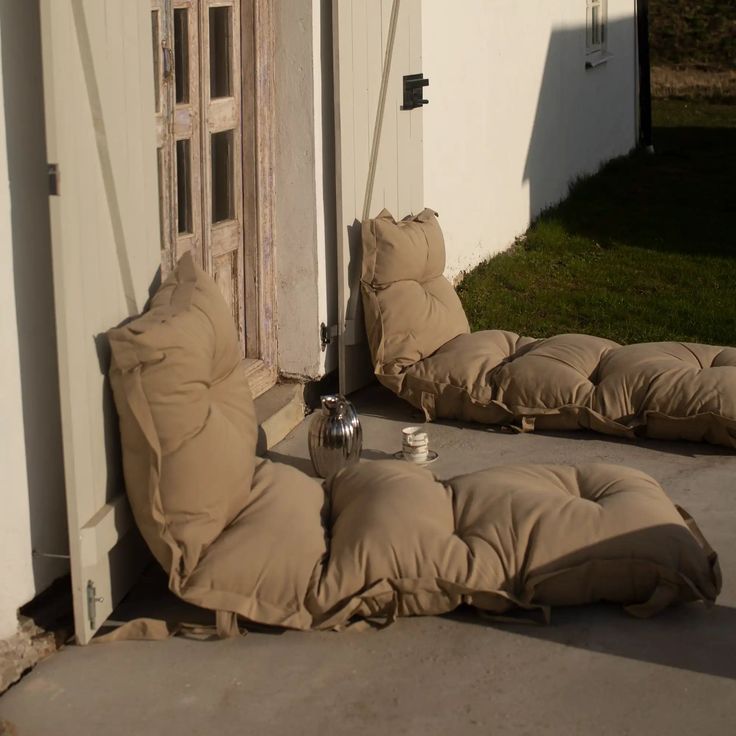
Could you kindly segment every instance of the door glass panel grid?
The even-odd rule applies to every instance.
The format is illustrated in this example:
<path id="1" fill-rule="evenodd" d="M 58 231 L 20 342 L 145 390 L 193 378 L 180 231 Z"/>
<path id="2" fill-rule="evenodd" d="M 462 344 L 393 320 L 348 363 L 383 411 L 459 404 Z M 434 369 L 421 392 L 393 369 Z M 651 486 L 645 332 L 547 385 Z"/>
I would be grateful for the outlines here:
<path id="1" fill-rule="evenodd" d="M 241 349 L 245 350 L 244 278 L 243 225 L 242 138 L 240 28 L 240 2 L 223 2 L 219 0 L 202 0 L 200 19 L 202 42 L 201 79 L 203 123 L 203 148 L 204 240 L 207 266 L 220 287 L 233 312 L 241 342 Z"/>
<path id="2" fill-rule="evenodd" d="M 162 239 L 167 241 L 168 256 L 161 260 L 172 267 L 184 252 L 193 251 L 198 261 L 217 282 L 233 312 L 242 345 L 245 350 L 245 296 L 243 226 L 243 164 L 241 37 L 241 3 L 237 0 L 151 0 L 151 6 L 158 19 L 158 38 L 153 34 L 153 44 L 168 46 L 167 59 L 162 51 L 158 58 L 158 77 L 160 81 L 159 156 L 161 173 Z"/>
<path id="3" fill-rule="evenodd" d="M 200 122 L 202 118 L 199 77 L 200 55 L 199 0 L 174 0 L 170 13 L 170 28 L 172 36 L 173 78 L 170 82 L 171 93 L 175 106 L 172 123 L 172 176 L 174 180 L 172 200 L 174 241 L 174 261 L 178 260 L 184 253 L 192 251 L 199 265 L 205 266 L 203 251 L 201 181 L 202 159 Z"/>

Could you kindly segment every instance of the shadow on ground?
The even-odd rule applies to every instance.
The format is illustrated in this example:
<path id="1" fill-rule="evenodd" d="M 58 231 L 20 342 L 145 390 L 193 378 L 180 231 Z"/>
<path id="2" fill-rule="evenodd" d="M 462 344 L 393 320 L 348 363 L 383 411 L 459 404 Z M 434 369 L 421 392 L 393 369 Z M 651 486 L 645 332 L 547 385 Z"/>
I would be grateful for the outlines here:
<path id="1" fill-rule="evenodd" d="M 633 618 L 615 605 L 600 604 L 574 608 L 570 607 L 554 609 L 551 625 L 513 624 L 502 626 L 518 635 L 603 654 L 736 680 L 736 638 L 733 633 L 736 629 L 736 609 L 725 606 L 716 605 L 709 609 L 699 604 L 683 605 L 669 609 L 651 619 L 641 620 Z M 490 625 L 470 609 L 462 609 L 446 617 L 466 625 Z"/>
<path id="2" fill-rule="evenodd" d="M 491 627 L 507 633 L 587 651 L 719 677 L 736 680 L 736 609 L 718 604 L 709 609 L 699 604 L 681 605 L 667 610 L 652 619 L 641 620 L 631 617 L 614 604 L 553 608 L 551 625 L 542 625 L 520 619 L 520 623 L 493 623 L 468 606 L 441 617 L 458 625 Z M 134 590 L 115 611 L 114 621 L 125 621 L 140 617 L 150 617 L 175 622 L 209 625 L 214 623 L 214 614 L 181 601 L 167 590 L 165 573 L 153 565 Z M 284 631 L 274 628 L 249 625 L 248 630 L 254 634 L 281 635 Z M 333 634 L 337 636 L 362 636 L 353 634 Z M 400 619 L 394 626 L 403 626 Z M 305 632 L 302 636 L 315 636 Z M 374 646 L 367 640 L 366 646 Z"/>
<path id="3" fill-rule="evenodd" d="M 730 457 L 734 455 L 734 451 L 726 447 L 694 442 L 679 442 L 642 438 L 630 440 L 585 430 L 574 432 L 535 432 L 537 436 L 569 440 L 576 442 L 604 441 L 620 447 L 634 446 L 688 458 L 708 456 L 719 457 Z M 359 415 L 410 424 L 424 424 L 424 414 L 376 382 L 361 391 L 354 402 Z M 431 426 L 472 429 L 493 434 L 509 434 L 508 429 L 494 425 L 489 426 L 443 420 L 431 422 Z M 286 455 L 280 456 L 274 453 L 269 453 L 269 458 L 297 466 L 305 472 L 311 473 L 311 464 Z M 366 459 L 389 459 L 389 454 L 368 449 L 361 456 Z"/>
<path id="4" fill-rule="evenodd" d="M 700 256 L 736 258 L 736 240 L 729 235 L 736 212 L 736 201 L 731 190 L 733 172 L 736 168 L 736 128 L 698 127 L 655 127 L 656 152 L 654 156 L 642 153 L 613 162 L 605 167 L 601 175 L 583 181 L 574 188 L 570 198 L 558 206 L 551 215 L 571 233 L 592 239 L 603 248 L 612 248 L 621 243 L 640 249 Z M 580 207 L 581 198 L 586 200 L 586 207 Z"/>

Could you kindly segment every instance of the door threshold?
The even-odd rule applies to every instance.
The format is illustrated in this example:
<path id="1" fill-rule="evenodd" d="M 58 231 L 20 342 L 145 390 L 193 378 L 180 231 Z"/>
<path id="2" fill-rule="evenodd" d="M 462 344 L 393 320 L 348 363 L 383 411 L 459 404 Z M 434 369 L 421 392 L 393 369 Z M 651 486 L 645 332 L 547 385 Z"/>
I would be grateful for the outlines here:
<path id="1" fill-rule="evenodd" d="M 282 440 L 305 419 L 305 405 L 304 396 L 305 384 L 299 383 L 280 383 L 273 386 L 254 400 L 259 428 L 256 454 L 262 456 Z"/>

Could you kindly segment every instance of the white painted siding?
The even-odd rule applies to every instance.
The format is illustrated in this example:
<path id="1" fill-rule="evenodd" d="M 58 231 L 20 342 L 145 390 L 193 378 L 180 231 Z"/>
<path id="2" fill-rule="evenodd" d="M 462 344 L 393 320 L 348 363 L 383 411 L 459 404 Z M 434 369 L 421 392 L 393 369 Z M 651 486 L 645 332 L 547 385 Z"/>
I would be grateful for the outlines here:
<path id="1" fill-rule="evenodd" d="M 0 318 L 0 450 L 0 557 L 3 561 L 2 585 L 0 589 L 0 639 L 15 629 L 17 609 L 69 569 L 66 560 L 31 555 L 31 549 L 63 555 L 69 550 L 66 520 L 51 263 L 39 20 L 37 3 L 1 3 L 0 12 L 2 108 L 0 112 Z"/>
<path id="2" fill-rule="evenodd" d="M 3 561 L 3 583 L 0 587 L 0 640 L 14 634 L 17 623 L 16 611 L 19 605 L 33 595 L 33 578 L 31 560 L 30 523 L 21 396 L 19 352 L 16 318 L 11 227 L 10 216 L 11 212 L 6 147 L 4 96 L 0 89 L 0 348 L 4 357 L 0 362 L 0 474 L 2 478 L 0 502 L 4 511 L 0 515 L 0 551 Z"/>
<path id="3" fill-rule="evenodd" d="M 431 81 L 424 118 L 425 204 L 438 210 L 447 242 L 449 275 L 455 276 L 511 244 L 541 210 L 565 197 L 570 183 L 578 176 L 596 171 L 603 161 L 628 152 L 636 143 L 636 111 L 635 0 L 609 0 L 609 52 L 613 55 L 605 65 L 592 70 L 585 70 L 586 0 L 548 0 L 523 4 L 517 0 L 465 0 L 461 3 L 449 3 L 444 0 L 423 0 L 423 72 Z"/>
<path id="4" fill-rule="evenodd" d="M 134 582 L 144 563 L 136 534 L 128 534 L 132 523 L 124 495 L 117 419 L 107 378 L 109 346 L 104 333 L 127 317 L 140 313 L 160 275 L 161 261 L 153 86 L 150 5 L 148 0 L 41 0 L 44 91 L 48 159 L 59 164 L 61 175 L 60 196 L 50 197 L 50 212 L 66 490 L 76 637 L 83 644 Z M 96 616 L 89 614 L 86 591 L 90 583 L 97 588 Z"/>

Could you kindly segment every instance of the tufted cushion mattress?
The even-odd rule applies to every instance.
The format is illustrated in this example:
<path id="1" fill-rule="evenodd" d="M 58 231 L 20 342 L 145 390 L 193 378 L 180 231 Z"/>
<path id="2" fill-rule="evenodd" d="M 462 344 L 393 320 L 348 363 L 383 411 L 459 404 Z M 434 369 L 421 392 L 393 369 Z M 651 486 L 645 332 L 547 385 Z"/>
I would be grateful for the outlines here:
<path id="1" fill-rule="evenodd" d="M 608 465 L 573 467 L 535 465 L 501 466 L 440 483 L 429 471 L 398 461 L 382 461 L 350 467 L 328 480 L 330 549 L 307 603 L 319 627 L 341 625 L 355 617 L 439 614 L 466 603 L 488 612 L 503 613 L 512 608 L 533 608 L 607 601 L 625 604 L 634 615 L 651 615 L 673 601 L 714 600 L 721 585 L 715 555 L 700 544 L 655 480 L 637 470 Z"/>
<path id="2" fill-rule="evenodd" d="M 684 518 L 653 479 L 636 470 L 609 465 L 567 466 L 503 466 L 442 482 L 427 471 L 397 460 L 362 463 L 338 473 L 323 486 L 294 468 L 265 460 L 258 464 L 249 501 L 233 523 L 211 544 L 195 569 L 175 592 L 187 601 L 211 609 L 235 613 L 248 622 L 298 629 L 341 629 L 368 619 L 384 625 L 401 616 L 442 614 L 465 604 L 492 614 L 537 610 L 548 619 L 550 607 L 605 601 L 623 605 L 631 614 L 645 618 L 676 602 L 715 601 L 721 586 L 717 557 L 702 538 L 691 533 Z"/>
<path id="3" fill-rule="evenodd" d="M 434 212 L 426 210 L 419 215 L 397 223 L 387 211 L 363 224 L 364 262 L 362 284 L 367 330 L 377 379 L 432 418 L 448 418 L 492 424 L 520 423 L 529 428 L 567 430 L 586 428 L 624 437 L 646 436 L 664 439 L 687 439 L 736 447 L 736 348 L 671 342 L 621 346 L 611 340 L 585 335 L 563 335 L 538 340 L 499 330 L 470 333 L 459 299 L 441 272 L 444 268 L 444 241 Z"/>
<path id="4" fill-rule="evenodd" d="M 186 256 L 155 297 L 148 314 L 110 333 L 113 361 L 110 373 L 120 420 L 126 488 L 139 528 L 168 575 L 171 590 L 187 602 L 217 611 L 220 634 L 231 634 L 238 616 L 250 622 L 299 629 L 339 629 L 365 619 L 391 623 L 397 616 L 443 613 L 465 603 L 498 615 L 512 608 L 539 609 L 546 615 L 551 605 L 607 601 L 623 604 L 635 615 L 648 616 L 677 601 L 714 601 L 721 587 L 717 558 L 691 521 L 676 510 L 656 481 L 636 470 L 597 464 L 578 468 L 546 466 L 499 467 L 443 482 L 427 471 L 398 461 L 363 463 L 339 472 L 323 485 L 292 467 L 255 458 L 256 422 L 231 317 L 215 283 Z M 153 631 L 146 620 L 117 633 L 117 639 Z"/>

